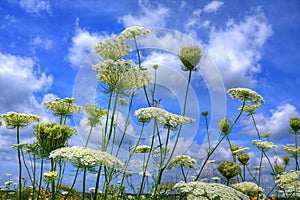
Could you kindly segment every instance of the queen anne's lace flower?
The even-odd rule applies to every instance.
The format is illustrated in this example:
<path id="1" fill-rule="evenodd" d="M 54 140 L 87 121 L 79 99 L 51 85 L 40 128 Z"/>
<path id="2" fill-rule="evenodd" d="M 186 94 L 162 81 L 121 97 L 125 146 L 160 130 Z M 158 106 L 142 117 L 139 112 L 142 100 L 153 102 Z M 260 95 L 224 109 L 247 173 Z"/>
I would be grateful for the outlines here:
<path id="1" fill-rule="evenodd" d="M 140 145 L 138 146 L 131 151 L 134 153 L 147 153 L 151 151 L 152 152 L 156 151 L 155 150 L 153 147 L 151 150 L 151 147 L 147 145 Z"/>
<path id="2" fill-rule="evenodd" d="M 51 152 L 49 158 L 58 159 L 62 159 L 70 162 L 74 165 L 81 168 L 86 167 L 100 166 L 117 167 L 122 167 L 123 165 L 121 161 L 117 158 L 105 152 L 99 151 L 84 147 L 74 146 L 72 147 L 65 147 L 58 149 L 55 150 Z"/>
<path id="3" fill-rule="evenodd" d="M 88 122 L 88 126 L 89 125 L 93 127 L 94 127 L 98 124 L 100 123 L 101 119 L 101 117 L 105 116 L 106 114 L 107 116 L 108 111 L 106 110 L 101 109 L 103 108 L 97 108 L 95 104 L 86 104 L 85 107 L 85 111 L 87 115 Z"/>
<path id="4" fill-rule="evenodd" d="M 97 79 L 102 82 L 106 84 L 109 88 L 105 89 L 109 92 L 118 91 L 116 92 L 121 92 L 125 90 L 137 89 L 146 86 L 150 83 L 152 79 L 148 71 L 135 66 L 133 62 L 129 60 L 114 60 L 108 59 L 94 66 L 93 65 L 93 69 L 99 72 L 97 75 Z"/>
<path id="5" fill-rule="evenodd" d="M 218 170 L 225 178 L 230 179 L 234 177 L 240 173 L 241 171 L 241 170 L 240 166 L 235 163 L 230 161 L 225 161 L 227 162 L 221 162 L 218 167 Z"/>
<path id="6" fill-rule="evenodd" d="M 29 114 L 20 113 L 12 112 L 8 112 L 8 113 L 0 115 L 0 119 L 2 118 L 5 122 L 7 128 L 10 129 L 14 129 L 18 127 L 20 128 L 24 128 L 25 127 L 31 123 L 40 121 L 40 117 L 35 115 Z"/>
<path id="7" fill-rule="evenodd" d="M 177 156 L 171 159 L 169 165 L 168 164 L 168 169 L 171 169 L 177 166 L 186 166 L 190 168 L 194 168 L 193 167 L 196 162 L 197 161 L 189 156 L 185 155 L 180 155 L 178 156 Z"/>
<path id="8" fill-rule="evenodd" d="M 75 98 L 71 98 L 67 97 L 65 99 L 55 98 L 54 100 L 48 101 L 44 101 L 43 103 L 46 108 L 52 111 L 54 115 L 59 116 L 67 116 L 71 114 L 80 112 L 82 109 L 82 107 L 75 104 Z"/>
<path id="9" fill-rule="evenodd" d="M 239 149 L 232 151 L 233 156 L 234 155 L 240 155 L 246 153 L 244 152 L 250 149 L 247 147 L 244 148 Z"/>
<path id="10" fill-rule="evenodd" d="M 151 176 L 151 175 L 152 174 L 147 171 L 144 172 L 144 171 L 140 172 L 139 171 L 139 175 L 148 177 Z"/>
<path id="11" fill-rule="evenodd" d="M 142 108 L 135 111 L 135 116 L 139 117 L 141 116 L 153 119 L 156 119 L 159 123 L 168 128 L 175 128 L 180 125 L 182 125 L 186 123 L 193 122 L 195 121 L 195 119 L 180 115 L 174 114 L 157 107 L 150 107 L 146 108 Z"/>
<path id="12" fill-rule="evenodd" d="M 262 197 L 263 195 L 264 189 L 260 187 L 256 184 L 252 182 L 239 182 L 241 183 L 236 183 L 231 185 L 233 188 L 251 197 Z"/>
<path id="13" fill-rule="evenodd" d="M 275 180 L 280 188 L 283 189 L 287 189 L 287 191 L 285 191 L 289 193 L 293 196 L 300 197 L 300 189 L 299 191 L 300 186 L 300 182 L 298 179 L 300 175 L 300 171 L 288 171 L 290 172 L 285 172 L 285 173 L 281 175 L 277 175 L 276 180 Z"/>
<path id="14" fill-rule="evenodd" d="M 254 91 L 248 88 L 232 88 L 227 91 L 231 98 L 234 99 L 238 98 L 241 102 L 244 102 L 245 100 L 246 111 L 249 111 L 257 108 L 262 104 L 264 104 L 264 100 L 262 96 L 258 94 Z M 252 104 L 255 107 L 251 107 Z M 250 103 L 252 102 L 253 104 Z"/>
<path id="15" fill-rule="evenodd" d="M 270 149 L 276 148 L 278 147 L 271 142 L 268 141 L 254 140 L 251 142 L 261 150 L 266 151 L 268 151 Z"/>
<path id="16" fill-rule="evenodd" d="M 288 153 L 294 156 L 295 158 L 297 154 L 300 154 L 300 148 L 299 146 L 296 148 L 295 144 L 288 144 L 286 145 L 282 145 L 282 149 Z"/>
<path id="17" fill-rule="evenodd" d="M 128 28 L 127 27 L 124 31 L 123 30 L 120 34 L 118 38 L 123 39 L 121 40 L 135 39 L 139 36 L 145 36 L 149 34 L 150 32 L 150 30 L 148 29 L 143 28 L 145 27 L 139 26 L 133 26 Z"/>
<path id="18" fill-rule="evenodd" d="M 300 129 L 300 118 L 295 117 L 291 117 L 293 118 L 290 118 L 290 126 L 294 132 L 296 135 L 297 133 Z"/>
<path id="19" fill-rule="evenodd" d="M 103 41 L 101 41 L 94 45 L 94 48 L 97 53 L 103 58 L 105 59 L 109 59 L 116 60 L 122 57 L 127 55 L 130 51 L 130 46 L 126 44 L 125 44 L 124 40 L 120 38 L 115 38 L 113 39 L 107 39 Z"/>
<path id="20" fill-rule="evenodd" d="M 46 180 L 46 181 L 51 182 L 49 181 L 55 180 L 58 175 L 58 172 L 56 171 L 48 171 L 50 172 L 46 172 L 45 171 L 44 176 Z"/>
<path id="21" fill-rule="evenodd" d="M 226 186 L 222 184 L 215 183 L 197 182 L 192 182 L 184 183 L 186 182 L 182 182 L 175 184 L 174 188 L 178 189 L 181 193 L 186 193 L 187 195 L 187 199 L 190 200 L 203 200 L 218 199 L 222 200 L 235 199 L 247 200 L 250 198 L 249 197 L 241 192 L 236 190 L 233 188 Z"/>
<path id="22" fill-rule="evenodd" d="M 188 71 L 192 71 L 196 70 L 196 68 L 198 64 L 200 61 L 202 54 L 201 50 L 199 46 L 188 46 L 186 47 L 182 47 L 179 55 L 178 56 L 184 67 L 183 66 L 183 70 Z"/>

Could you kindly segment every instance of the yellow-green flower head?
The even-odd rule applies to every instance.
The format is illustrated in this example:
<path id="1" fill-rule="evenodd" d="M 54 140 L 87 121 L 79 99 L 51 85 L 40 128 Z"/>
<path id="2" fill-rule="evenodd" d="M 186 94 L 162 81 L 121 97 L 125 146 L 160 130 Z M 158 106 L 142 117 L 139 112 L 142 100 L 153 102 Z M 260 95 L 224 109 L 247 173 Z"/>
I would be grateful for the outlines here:
<path id="1" fill-rule="evenodd" d="M 54 180 L 55 180 L 58 175 L 58 172 L 56 171 L 48 171 L 50 172 L 46 172 L 43 174 L 46 180 L 46 181 L 50 182 Z"/>
<path id="2" fill-rule="evenodd" d="M 299 187 L 300 189 L 300 180 L 299 182 L 300 171 L 291 171 L 293 170 L 284 173 L 280 175 L 277 175 L 275 182 L 277 182 L 279 188 L 286 189 L 287 189 L 286 192 L 293 193 L 300 196 Z"/>
<path id="3" fill-rule="evenodd" d="M 249 196 L 250 197 L 257 197 L 263 195 L 264 189 L 260 187 L 256 184 L 252 182 L 239 182 L 241 183 L 236 183 L 231 185 L 231 187 L 232 187 L 237 190 Z"/>
<path id="4" fill-rule="evenodd" d="M 152 176 L 150 175 L 152 174 L 147 171 L 144 172 L 144 171 L 140 172 L 139 171 L 139 175 L 147 177 Z"/>
<path id="5" fill-rule="evenodd" d="M 88 123 L 89 126 L 94 127 L 98 124 L 102 123 L 101 122 L 101 119 L 102 117 L 107 115 L 108 113 L 108 111 L 101 108 L 96 108 L 98 107 L 94 104 L 86 104 L 85 107 L 85 111 L 87 115 Z"/>
<path id="6" fill-rule="evenodd" d="M 286 167 L 281 165 L 275 164 L 274 165 L 274 169 L 277 174 L 282 174 L 280 173 L 284 172 Z"/>
<path id="7" fill-rule="evenodd" d="M 261 106 L 259 105 L 261 104 L 255 104 L 253 105 L 245 105 L 243 108 L 242 106 L 238 108 L 238 110 L 242 110 L 242 108 L 244 112 L 252 113 Z"/>
<path id="8" fill-rule="evenodd" d="M 300 129 L 300 118 L 294 117 L 292 118 L 290 118 L 290 126 L 294 132 L 295 133 L 297 133 Z"/>
<path id="9" fill-rule="evenodd" d="M 233 162 L 229 161 L 224 161 L 226 162 L 221 162 L 218 167 L 218 170 L 225 178 L 230 179 L 236 176 L 237 175 L 241 172 L 241 170 L 240 166 Z"/>
<path id="10" fill-rule="evenodd" d="M 246 109 L 250 110 L 254 108 L 256 109 L 262 104 L 264 104 L 264 100 L 262 96 L 258 94 L 254 91 L 248 88 L 232 88 L 227 91 L 227 92 L 233 100 L 234 99 L 238 98 L 241 102 L 243 102 L 245 101 L 246 105 L 245 103 L 246 107 L 247 105 Z M 251 101 L 253 106 L 254 107 L 249 106 L 251 105 Z"/>
<path id="11" fill-rule="evenodd" d="M 269 132 L 265 133 L 261 135 L 262 137 L 266 138 L 270 137 L 271 133 L 272 132 Z"/>
<path id="12" fill-rule="evenodd" d="M 250 156 L 247 154 L 241 154 L 239 155 L 238 156 L 238 160 L 241 164 L 245 166 L 245 164 L 246 166 L 249 160 L 250 160 Z"/>
<path id="13" fill-rule="evenodd" d="M 154 66 L 153 64 L 153 69 L 156 70 L 159 68 L 159 65 L 155 64 Z"/>
<path id="14" fill-rule="evenodd" d="M 299 146 L 297 147 L 296 148 L 295 144 L 289 144 L 285 145 L 282 145 L 282 149 L 288 153 L 294 156 L 295 158 L 298 154 L 299 156 L 300 151 L 300 147 Z"/>
<path id="15" fill-rule="evenodd" d="M 226 186 L 223 184 L 214 183 L 200 182 L 192 181 L 194 182 L 188 182 L 186 183 L 182 181 L 180 182 L 175 184 L 174 188 L 178 190 L 181 193 L 183 193 L 187 195 L 187 199 L 190 200 L 199 199 L 203 200 L 218 199 L 223 200 L 234 199 L 245 200 L 249 200 L 249 196 L 248 196 L 237 190 L 231 187 Z"/>
<path id="16" fill-rule="evenodd" d="M 51 152 L 49 158 L 58 159 L 63 159 L 66 161 L 70 162 L 77 167 L 83 168 L 87 168 L 97 166 L 118 167 L 118 168 L 123 166 L 123 163 L 117 158 L 105 152 L 100 151 L 84 147 L 76 146 L 72 146 L 74 147 L 65 147 L 58 149 L 55 150 Z"/>
<path id="17" fill-rule="evenodd" d="M 230 146 L 230 150 L 233 154 L 234 151 L 239 150 L 239 146 L 235 145 L 232 145 Z"/>
<path id="18" fill-rule="evenodd" d="M 186 47 L 182 47 L 179 55 L 178 56 L 183 65 L 183 70 L 188 71 L 193 71 L 197 69 L 197 66 L 200 61 L 200 60 L 202 56 L 202 52 L 199 46 L 188 46 Z"/>
<path id="19" fill-rule="evenodd" d="M 186 166 L 190 168 L 193 168 L 195 163 L 196 163 L 196 160 L 190 157 L 191 156 L 183 155 L 178 155 L 180 156 L 176 156 L 170 160 L 170 162 L 168 166 L 168 169 L 172 169 L 176 167 L 177 166 Z"/>
<path id="20" fill-rule="evenodd" d="M 220 130 L 221 130 L 223 134 L 228 135 L 230 131 L 230 126 L 229 122 L 227 118 L 225 118 L 220 120 L 219 119 L 218 126 Z"/>
<path id="21" fill-rule="evenodd" d="M 267 151 L 270 149 L 276 148 L 278 147 L 271 142 L 267 141 L 256 140 L 252 140 L 252 144 L 253 144 L 259 148 L 260 150 Z"/>
<path id="22" fill-rule="evenodd" d="M 149 107 L 145 108 L 141 108 L 135 111 L 135 116 L 140 117 L 140 116 L 147 117 L 152 118 L 150 119 L 155 119 L 161 124 L 165 127 L 168 128 L 175 129 L 177 126 L 182 125 L 186 123 L 194 122 L 196 120 L 195 119 L 184 116 L 171 113 L 163 109 L 156 107 Z"/>
<path id="23" fill-rule="evenodd" d="M 283 160 L 286 166 L 287 165 L 288 165 L 290 160 L 289 156 L 283 156 Z"/>
<path id="24" fill-rule="evenodd" d="M 127 27 L 124 31 L 123 30 L 120 34 L 118 38 L 119 38 L 123 40 L 135 39 L 140 36 L 145 36 L 149 34 L 150 32 L 150 30 L 145 28 L 141 26 L 133 26 L 128 28 Z"/>
<path id="25" fill-rule="evenodd" d="M 25 127 L 31 123 L 40 121 L 40 117 L 35 115 L 29 114 L 20 113 L 12 112 L 8 112 L 8 113 L 0 115 L 0 119 L 1 117 L 5 122 L 7 129 L 14 129 L 18 127 L 20 128 L 24 128 Z"/>
<path id="26" fill-rule="evenodd" d="M 102 62 L 92 67 L 94 70 L 99 72 L 97 75 L 97 79 L 102 82 L 106 84 L 108 88 L 106 88 L 107 92 L 121 92 L 127 90 L 137 89 L 146 86 L 150 83 L 152 79 L 150 75 L 147 70 L 140 69 L 140 68 L 134 65 L 133 61 L 129 60 L 113 60 L 109 59 Z"/>
<path id="27" fill-rule="evenodd" d="M 59 148 L 64 147 L 68 139 L 73 135 L 77 134 L 76 130 L 72 128 L 52 122 L 53 123 L 42 124 L 38 124 L 38 125 L 34 127 L 36 139 L 47 156 L 51 151 L 52 151 Z"/>
<path id="28" fill-rule="evenodd" d="M 71 98 L 67 97 L 65 99 L 55 98 L 54 100 L 48 101 L 44 101 L 43 103 L 46 108 L 52 111 L 54 115 L 59 116 L 67 116 L 71 114 L 80 112 L 82 109 L 82 107 L 75 104 L 75 98 Z"/>
<path id="29" fill-rule="evenodd" d="M 132 150 L 132 153 L 147 153 L 151 151 L 152 152 L 156 151 L 154 150 L 156 149 L 149 147 L 151 146 L 145 145 L 140 145 L 138 146 Z"/>
<path id="30" fill-rule="evenodd" d="M 119 102 L 121 106 L 125 106 L 129 103 L 123 98 L 119 98 Z"/>
<path id="31" fill-rule="evenodd" d="M 205 111 L 201 113 L 203 117 L 204 115 L 205 117 L 208 116 L 208 112 L 206 111 Z"/>
<path id="32" fill-rule="evenodd" d="M 120 38 L 114 38 L 112 39 L 107 39 L 103 41 L 101 41 L 94 45 L 94 48 L 97 53 L 104 59 L 109 59 L 116 60 L 127 55 L 130 51 L 130 46 L 127 44 L 125 44 L 124 40 Z"/>

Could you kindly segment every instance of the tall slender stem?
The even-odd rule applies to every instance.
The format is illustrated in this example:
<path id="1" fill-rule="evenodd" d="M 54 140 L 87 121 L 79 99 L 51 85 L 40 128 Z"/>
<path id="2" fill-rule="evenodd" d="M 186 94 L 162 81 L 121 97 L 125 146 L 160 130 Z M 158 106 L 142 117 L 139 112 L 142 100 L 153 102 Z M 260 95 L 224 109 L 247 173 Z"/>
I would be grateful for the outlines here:
<path id="1" fill-rule="evenodd" d="M 82 186 L 83 184 L 82 196 L 82 200 L 86 199 L 85 198 L 85 193 L 86 179 L 86 170 L 87 172 L 86 167 L 84 167 L 83 170 L 83 181 Z"/>
<path id="2" fill-rule="evenodd" d="M 261 170 L 263 156 L 263 149 L 261 153 L 260 160 L 259 168 L 258 171 L 259 169 L 258 174 L 259 172 L 258 179 L 258 186 L 260 186 L 261 173 L 262 169 Z"/>
<path id="3" fill-rule="evenodd" d="M 19 171 L 19 197 L 21 200 L 22 196 L 22 168 L 21 155 L 21 151 L 19 147 L 18 149 L 18 155 Z M 17 144 L 20 144 L 20 128 L 21 127 L 17 126 Z"/>

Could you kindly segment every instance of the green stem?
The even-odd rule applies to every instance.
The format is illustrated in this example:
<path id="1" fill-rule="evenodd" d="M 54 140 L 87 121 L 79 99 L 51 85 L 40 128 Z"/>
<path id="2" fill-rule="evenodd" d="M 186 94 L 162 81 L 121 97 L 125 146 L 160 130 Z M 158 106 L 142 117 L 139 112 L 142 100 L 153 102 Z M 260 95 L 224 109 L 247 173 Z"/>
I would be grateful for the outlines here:
<path id="1" fill-rule="evenodd" d="M 118 101 L 118 97 L 119 93 L 117 91 L 115 98 L 113 107 L 111 119 L 109 132 L 108 134 L 108 138 L 105 145 L 105 146 L 104 150 L 105 148 L 105 152 L 107 148 L 111 138 L 113 128 L 114 124 L 114 120 L 115 116 L 114 117 L 116 110 L 117 103 Z"/>
<path id="2" fill-rule="evenodd" d="M 257 179 L 255 177 L 252 173 L 247 164 L 246 166 L 247 170 L 252 178 L 253 178 L 253 182 L 254 180 L 256 184 L 258 183 Z"/>
<path id="3" fill-rule="evenodd" d="M 195 179 L 195 180 L 199 180 L 198 179 L 200 176 L 207 162 L 211 156 L 220 144 L 224 139 L 226 136 L 227 135 L 223 135 L 223 136 L 219 141 L 216 146 L 209 151 L 207 156 Z M 241 116 L 243 111 L 243 109 L 245 105 L 246 101 L 244 99 L 242 107 L 238 115 L 230 127 L 228 132 L 230 133 L 232 129 L 237 122 Z"/>
<path id="4" fill-rule="evenodd" d="M 258 171 L 259 169 L 258 173 L 259 171 L 258 180 L 258 186 L 260 186 L 261 173 L 262 169 L 261 170 L 263 156 L 263 149 L 261 153 L 260 160 L 259 168 Z"/>
<path id="5" fill-rule="evenodd" d="M 89 129 L 88 137 L 84 146 L 85 147 L 87 147 L 89 141 L 93 128 L 93 126 L 90 126 L 90 131 Z"/>
<path id="6" fill-rule="evenodd" d="M 22 150 L 22 148 L 20 149 L 21 153 L 22 161 L 23 161 L 25 168 L 28 174 L 29 178 L 31 182 L 31 184 L 33 187 L 34 189 L 34 180 L 31 175 L 30 171 L 26 163 L 24 153 Z"/>
<path id="7" fill-rule="evenodd" d="M 101 173 L 102 166 L 99 166 L 99 167 L 96 180 L 95 192 L 94 196 L 94 200 L 97 200 L 97 194 L 99 186 L 99 184 Z"/>
<path id="8" fill-rule="evenodd" d="M 84 167 L 83 170 L 83 181 L 82 185 L 83 183 L 83 187 L 82 194 L 83 192 L 82 196 L 82 200 L 86 199 L 85 198 L 85 194 L 86 180 L 86 167 Z"/>
<path id="9" fill-rule="evenodd" d="M 51 187 L 52 191 L 51 199 L 53 200 L 57 199 L 54 197 L 56 196 L 55 193 L 56 195 L 55 184 L 55 180 L 52 180 L 52 189 Z M 51 158 L 51 171 L 55 171 L 55 162 L 53 158 Z"/>
<path id="10" fill-rule="evenodd" d="M 181 170 L 184 180 L 185 184 L 187 182 L 187 178 L 184 172 L 184 170 L 183 165 L 180 165 Z"/>
<path id="11" fill-rule="evenodd" d="M 21 155 L 20 148 L 18 148 L 18 155 L 19 171 L 19 197 L 21 200 L 22 196 L 22 168 Z M 19 146 L 20 142 L 20 128 L 21 127 L 17 126 L 17 143 Z"/>
<path id="12" fill-rule="evenodd" d="M 259 141 L 261 139 L 259 131 L 257 127 L 257 125 L 252 112 L 250 112 L 251 117 L 254 124 L 255 129 L 257 133 Z"/>
<path id="13" fill-rule="evenodd" d="M 41 162 L 40 165 L 41 163 L 40 172 L 39 187 L 37 198 L 37 200 L 38 200 L 40 195 L 42 182 L 43 172 L 43 170 L 44 158 L 41 158 Z"/>

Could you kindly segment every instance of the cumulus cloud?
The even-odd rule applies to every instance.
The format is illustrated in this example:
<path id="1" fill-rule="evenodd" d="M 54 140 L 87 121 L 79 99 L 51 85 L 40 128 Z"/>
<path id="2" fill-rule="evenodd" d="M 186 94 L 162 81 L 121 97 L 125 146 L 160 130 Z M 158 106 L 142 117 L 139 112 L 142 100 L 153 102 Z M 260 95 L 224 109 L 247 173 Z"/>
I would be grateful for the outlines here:
<path id="1" fill-rule="evenodd" d="M 253 14 L 245 17 L 245 19 L 239 22 L 235 22 L 232 20 L 228 21 L 226 28 L 222 29 L 216 29 L 212 28 L 209 38 L 209 41 L 206 47 L 209 55 L 219 69 L 221 73 L 226 87 L 231 87 L 242 86 L 249 87 L 254 86 L 256 82 L 255 77 L 261 70 L 261 66 L 258 61 L 261 59 L 264 45 L 268 39 L 272 34 L 272 29 L 263 13 L 258 8 Z"/>
<path id="2" fill-rule="evenodd" d="M 224 3 L 220 1 L 213 1 L 211 2 L 204 6 L 206 7 L 203 8 L 203 12 L 209 13 L 216 12 Z"/>
<path id="3" fill-rule="evenodd" d="M 69 52 L 67 58 L 70 63 L 75 67 L 79 67 L 80 65 L 88 55 L 89 54 L 90 54 L 93 49 L 93 45 L 104 39 L 106 37 L 100 35 L 96 33 L 91 33 L 86 30 L 76 27 L 76 32 L 72 39 L 72 44 L 70 48 L 69 47 Z"/>
<path id="4" fill-rule="evenodd" d="M 263 114 L 257 114 L 254 116 L 256 121 L 258 130 L 262 133 L 269 132 L 271 132 L 271 139 L 284 139 L 289 138 L 287 137 L 292 135 L 289 132 L 289 119 L 292 117 L 300 117 L 300 113 L 297 110 L 295 106 L 288 103 L 278 106 L 274 109 L 270 110 L 271 115 L 270 117 L 266 116 Z M 247 133 L 250 135 L 254 135 L 258 134 L 255 131 L 252 120 L 249 118 L 242 121 L 242 122 L 245 126 L 243 130 L 243 132 Z"/>
<path id="5" fill-rule="evenodd" d="M 140 13 L 136 15 L 130 14 L 125 15 L 121 17 L 119 17 L 119 22 L 123 24 L 126 27 L 137 25 L 148 27 L 156 27 L 154 26 L 163 27 L 166 23 L 166 17 L 167 17 L 169 13 L 169 9 L 161 5 L 155 6 L 157 7 L 152 7 L 149 5 L 140 1 L 139 0 L 139 4 L 141 11 Z"/>
<path id="6" fill-rule="evenodd" d="M 20 0 L 19 5 L 27 12 L 36 15 L 38 15 L 44 12 L 47 13 L 51 13 L 51 6 L 50 1 L 46 1 L 42 0 L 43 1 L 37 0 Z"/>

